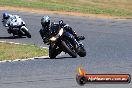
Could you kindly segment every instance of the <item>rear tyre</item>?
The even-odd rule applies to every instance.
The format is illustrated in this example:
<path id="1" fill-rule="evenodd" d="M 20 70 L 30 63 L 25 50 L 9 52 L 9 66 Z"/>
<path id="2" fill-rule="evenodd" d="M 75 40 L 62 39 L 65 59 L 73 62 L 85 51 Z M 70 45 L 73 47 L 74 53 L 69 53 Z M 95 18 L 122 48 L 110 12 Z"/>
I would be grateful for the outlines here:
<path id="1" fill-rule="evenodd" d="M 29 34 L 26 36 L 29 38 L 31 38 L 31 35 Z"/>
<path id="2" fill-rule="evenodd" d="M 78 53 L 77 54 L 81 57 L 85 57 L 86 55 L 86 49 L 85 51 L 84 47 L 79 47 L 78 49 Z"/>
<path id="3" fill-rule="evenodd" d="M 23 28 L 21 29 L 29 39 L 30 37 L 31 39 L 31 34 L 29 33 L 30 32 Z"/>
<path id="4" fill-rule="evenodd" d="M 28 38 L 31 38 L 31 35 L 27 30 L 26 34 Z"/>
<path id="5" fill-rule="evenodd" d="M 67 45 L 63 40 L 62 43 L 62 44 L 65 50 L 63 51 L 65 51 L 71 56 L 74 58 L 78 57 L 77 56 L 77 53 L 69 47 Z"/>
<path id="6" fill-rule="evenodd" d="M 17 36 L 20 38 L 22 38 L 22 35 L 20 34 Z"/>

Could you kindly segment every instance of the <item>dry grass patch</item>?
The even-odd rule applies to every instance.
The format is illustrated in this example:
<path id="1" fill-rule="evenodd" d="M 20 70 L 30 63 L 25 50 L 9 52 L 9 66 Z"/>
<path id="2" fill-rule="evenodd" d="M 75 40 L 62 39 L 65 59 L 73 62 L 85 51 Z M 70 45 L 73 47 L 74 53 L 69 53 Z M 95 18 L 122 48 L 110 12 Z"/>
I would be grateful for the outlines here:
<path id="1" fill-rule="evenodd" d="M 35 45 L 22 45 L 16 44 L 4 43 L 0 43 L 0 61 L 3 60 L 7 60 L 22 59 L 29 58 L 41 56 L 47 56 L 48 54 L 48 49 L 44 48 L 46 49 L 43 49 L 39 47 L 38 47 Z"/>
<path id="2" fill-rule="evenodd" d="M 1 1 L 0 5 L 16 6 L 23 7 L 35 8 L 39 8 L 45 10 L 56 11 L 60 12 L 58 11 L 75 12 L 76 12 L 88 14 L 101 14 L 111 16 L 116 16 L 128 18 L 132 18 L 132 0 L 12 0 L 14 1 L 10 0 L 0 0 Z"/>

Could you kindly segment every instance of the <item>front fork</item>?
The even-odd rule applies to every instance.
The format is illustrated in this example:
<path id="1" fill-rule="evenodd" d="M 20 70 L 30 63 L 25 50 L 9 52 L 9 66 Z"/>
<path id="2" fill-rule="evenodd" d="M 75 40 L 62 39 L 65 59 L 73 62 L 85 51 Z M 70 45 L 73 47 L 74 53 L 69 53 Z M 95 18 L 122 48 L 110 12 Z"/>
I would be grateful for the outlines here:
<path id="1" fill-rule="evenodd" d="M 50 43 L 49 50 L 49 56 L 55 56 L 55 57 L 62 52 L 62 48 L 61 50 L 60 46 L 58 46 L 58 43 L 57 45 L 54 41 L 53 43 Z M 59 45 L 60 45 L 60 44 L 59 43 Z"/>
<path id="2" fill-rule="evenodd" d="M 55 49 L 55 44 L 50 43 L 49 50 L 49 55 L 52 55 L 54 53 Z"/>

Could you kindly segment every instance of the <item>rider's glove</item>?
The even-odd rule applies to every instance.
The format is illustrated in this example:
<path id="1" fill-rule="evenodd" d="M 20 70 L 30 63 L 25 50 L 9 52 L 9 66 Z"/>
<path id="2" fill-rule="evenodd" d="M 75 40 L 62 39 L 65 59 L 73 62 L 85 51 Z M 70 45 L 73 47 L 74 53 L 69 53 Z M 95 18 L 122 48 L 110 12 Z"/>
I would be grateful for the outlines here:
<path id="1" fill-rule="evenodd" d="M 8 24 L 5 24 L 5 27 L 8 27 Z"/>
<path id="2" fill-rule="evenodd" d="M 47 38 L 43 38 L 43 41 L 45 44 L 49 42 L 49 39 Z"/>

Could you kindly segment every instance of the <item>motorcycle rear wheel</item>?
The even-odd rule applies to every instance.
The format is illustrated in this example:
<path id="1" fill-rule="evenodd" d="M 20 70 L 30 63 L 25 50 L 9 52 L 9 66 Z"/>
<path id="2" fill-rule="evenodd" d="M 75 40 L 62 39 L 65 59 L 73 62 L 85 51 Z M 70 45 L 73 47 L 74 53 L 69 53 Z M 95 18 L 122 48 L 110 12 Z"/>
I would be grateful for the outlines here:
<path id="1" fill-rule="evenodd" d="M 29 33 L 30 32 L 23 28 L 21 29 L 29 39 L 30 37 L 31 39 L 31 34 Z"/>
<path id="2" fill-rule="evenodd" d="M 77 51 L 79 52 L 77 54 L 81 57 L 85 57 L 86 55 L 86 51 L 84 47 L 79 47 Z"/>
<path id="3" fill-rule="evenodd" d="M 71 56 L 74 58 L 78 57 L 77 56 L 77 53 L 69 47 L 67 45 L 65 42 L 66 41 L 63 41 L 61 42 L 65 50 L 63 51 L 65 51 Z"/>

